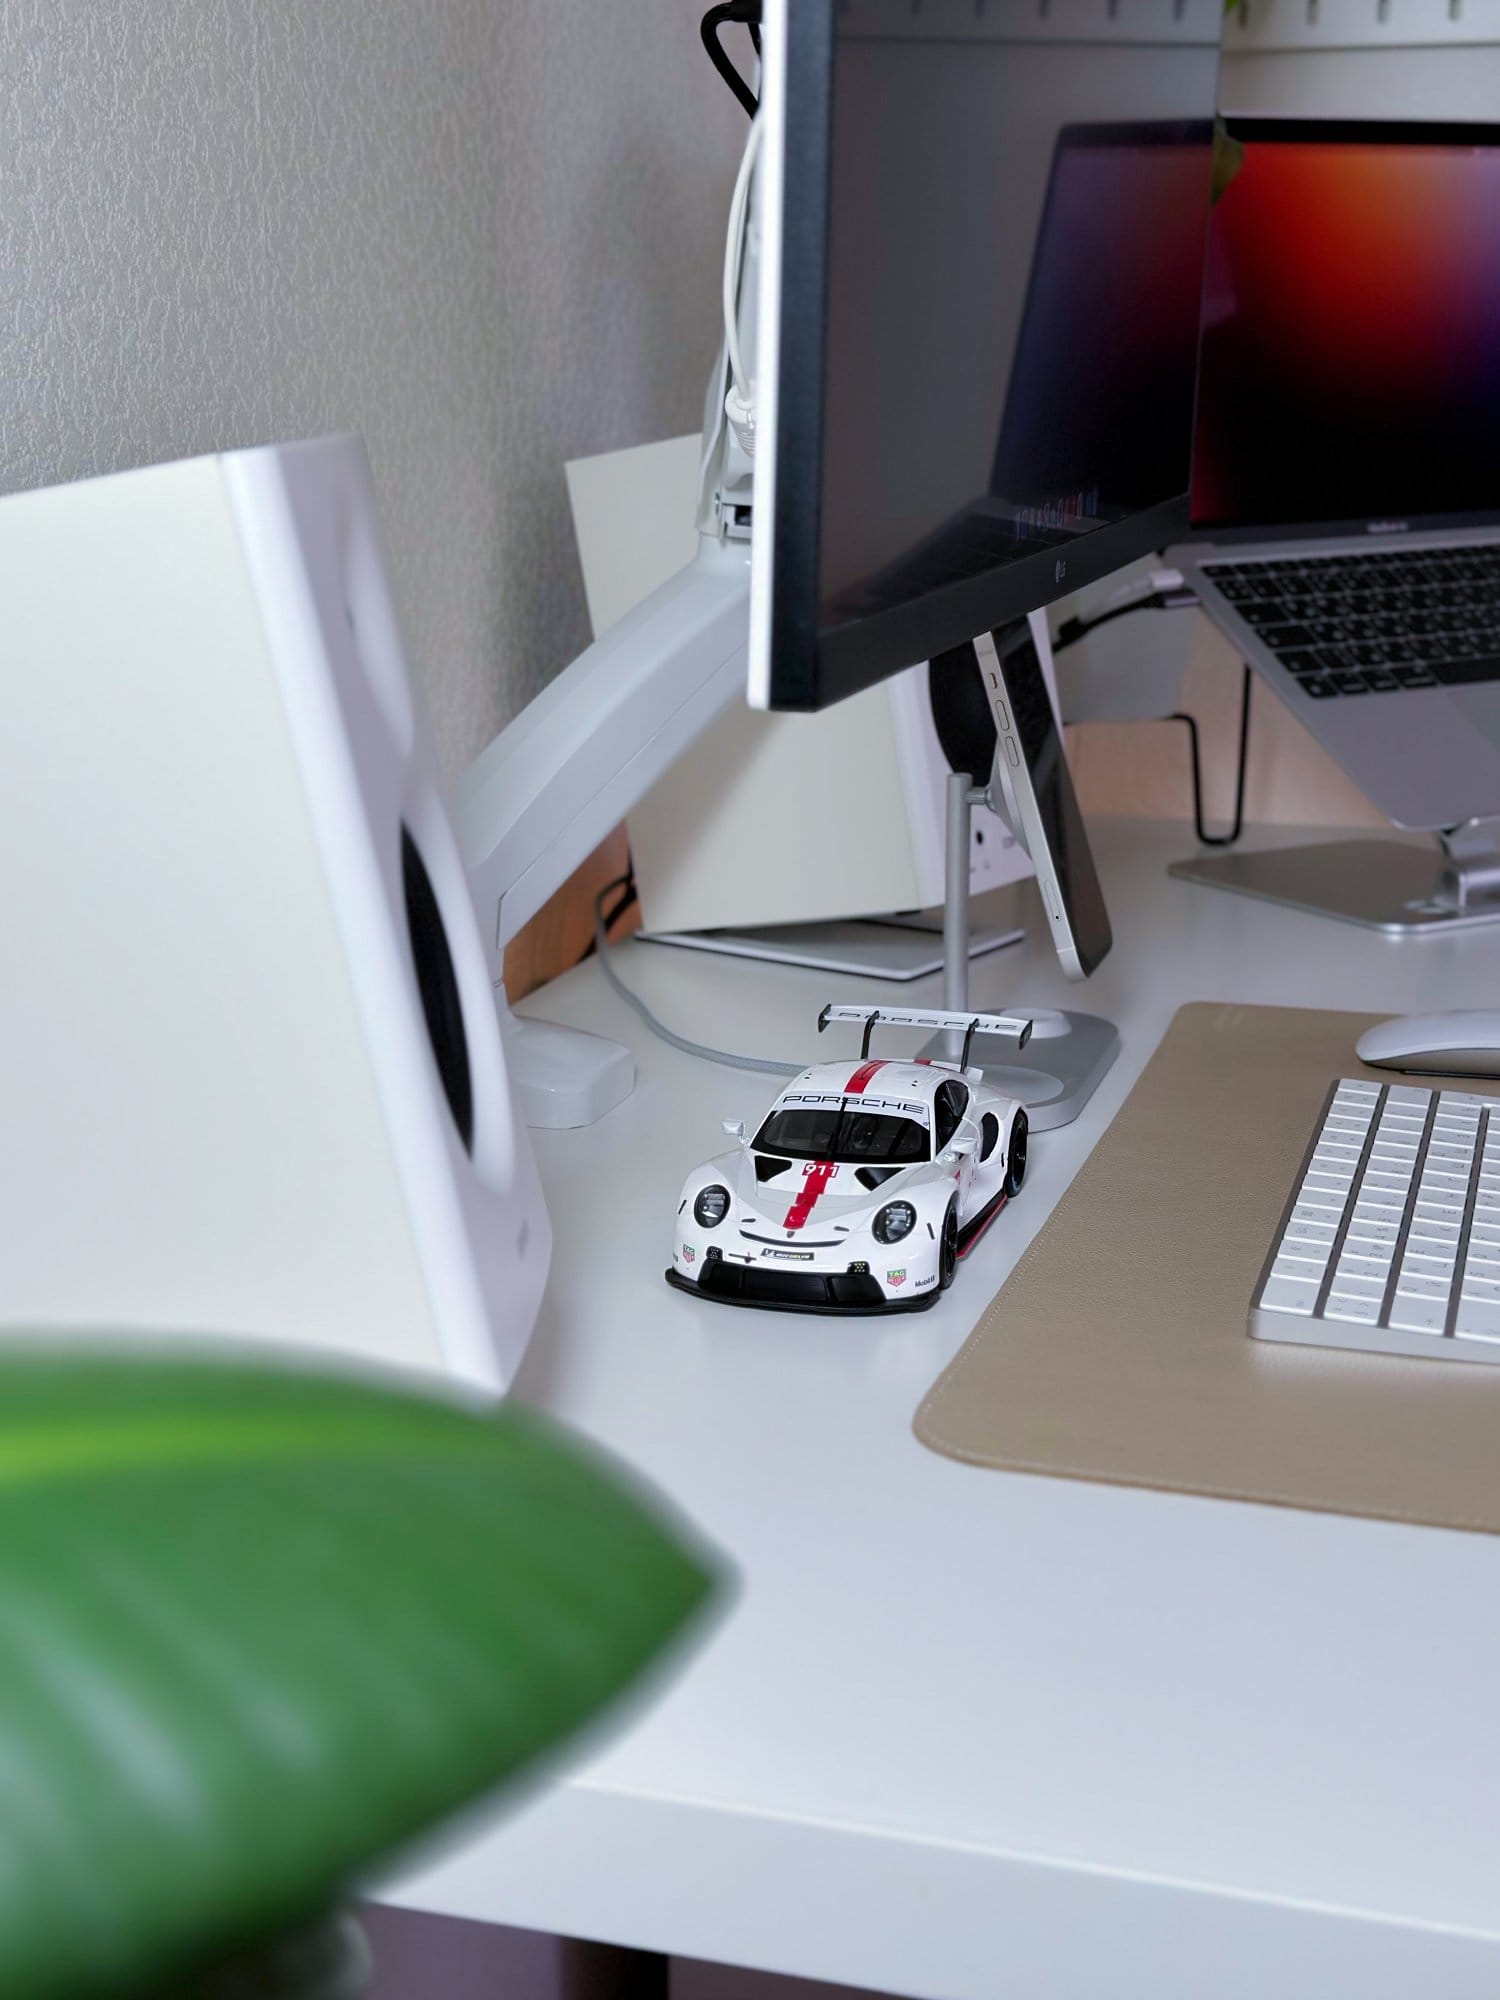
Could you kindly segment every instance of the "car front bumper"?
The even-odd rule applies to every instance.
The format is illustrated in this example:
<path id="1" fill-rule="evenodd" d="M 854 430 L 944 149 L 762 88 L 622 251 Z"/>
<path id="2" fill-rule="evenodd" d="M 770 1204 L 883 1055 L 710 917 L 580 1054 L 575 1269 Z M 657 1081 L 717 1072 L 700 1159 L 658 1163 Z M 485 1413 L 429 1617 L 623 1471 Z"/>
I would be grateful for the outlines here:
<path id="1" fill-rule="evenodd" d="M 876 1277 L 867 1273 L 771 1270 L 762 1265 L 748 1265 L 717 1258 L 703 1261 L 697 1279 L 687 1278 L 671 1266 L 664 1272 L 668 1283 L 678 1289 L 723 1303 L 767 1309 L 853 1316 L 922 1311 L 933 1305 L 940 1294 L 935 1284 L 918 1294 L 893 1298 L 886 1295 Z"/>

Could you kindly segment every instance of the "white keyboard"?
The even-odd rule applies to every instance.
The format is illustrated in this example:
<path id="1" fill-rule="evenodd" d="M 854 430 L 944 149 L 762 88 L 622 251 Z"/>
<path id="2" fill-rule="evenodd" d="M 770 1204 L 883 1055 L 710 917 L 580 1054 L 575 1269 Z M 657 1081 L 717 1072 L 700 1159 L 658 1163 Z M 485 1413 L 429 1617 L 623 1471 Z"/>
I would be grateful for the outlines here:
<path id="1" fill-rule="evenodd" d="M 1248 1330 L 1258 1338 L 1413 1356 L 1500 1363 L 1500 1116 L 1500 1101 L 1458 1091 L 1342 1079 L 1332 1089 L 1254 1295 Z"/>

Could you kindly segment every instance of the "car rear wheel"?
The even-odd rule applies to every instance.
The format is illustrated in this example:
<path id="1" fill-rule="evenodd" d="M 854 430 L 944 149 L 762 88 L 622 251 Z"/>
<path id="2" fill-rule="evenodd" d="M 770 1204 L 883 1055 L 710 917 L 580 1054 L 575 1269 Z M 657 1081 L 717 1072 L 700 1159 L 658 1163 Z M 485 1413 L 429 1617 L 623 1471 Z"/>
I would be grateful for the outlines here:
<path id="1" fill-rule="evenodd" d="M 1019 1109 L 1015 1117 L 1007 1160 L 1005 1191 L 1009 1198 L 1018 1194 L 1024 1182 L 1027 1165 L 1029 1134 L 1029 1120 L 1025 1109 Z"/>
<path id="2" fill-rule="evenodd" d="M 944 1291 L 953 1283 L 958 1259 L 958 1207 L 955 1201 L 950 1203 L 944 1218 L 939 1249 L 939 1288 Z"/>

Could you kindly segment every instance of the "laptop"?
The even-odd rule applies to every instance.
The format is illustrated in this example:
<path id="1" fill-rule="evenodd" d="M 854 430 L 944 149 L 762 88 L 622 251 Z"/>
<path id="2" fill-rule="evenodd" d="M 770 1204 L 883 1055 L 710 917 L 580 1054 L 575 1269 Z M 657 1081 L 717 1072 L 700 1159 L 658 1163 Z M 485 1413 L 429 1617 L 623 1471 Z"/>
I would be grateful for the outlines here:
<path id="1" fill-rule="evenodd" d="M 1210 617 L 1379 809 L 1400 827 L 1433 831 L 1500 812 L 1500 126 L 1230 118 L 1234 171 L 1215 208 L 1205 292 L 1192 489 L 1193 540 L 1169 552 Z"/>

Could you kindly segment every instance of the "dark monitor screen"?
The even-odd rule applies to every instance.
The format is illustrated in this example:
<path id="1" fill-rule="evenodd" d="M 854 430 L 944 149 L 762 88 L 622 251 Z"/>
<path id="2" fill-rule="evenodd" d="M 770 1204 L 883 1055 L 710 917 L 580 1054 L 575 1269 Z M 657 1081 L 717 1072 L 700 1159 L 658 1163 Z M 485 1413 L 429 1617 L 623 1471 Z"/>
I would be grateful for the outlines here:
<path id="1" fill-rule="evenodd" d="M 1192 488 L 1195 529 L 1306 525 L 1317 529 L 1428 519 L 1434 524 L 1500 514 L 1500 128 L 1243 120 L 1230 122 L 1243 153 L 1214 213 L 1205 290 L 1199 413 Z"/>
<path id="2" fill-rule="evenodd" d="M 1031 0 L 785 0 L 780 36 L 768 40 L 766 141 L 775 148 L 762 347 L 775 342 L 756 491 L 756 562 L 761 584 L 751 690 L 777 707 L 816 708 L 1005 623 L 1180 535 L 1186 526 L 1199 308 L 1210 200 L 1221 0 L 1104 9 L 1087 38 Z"/>

